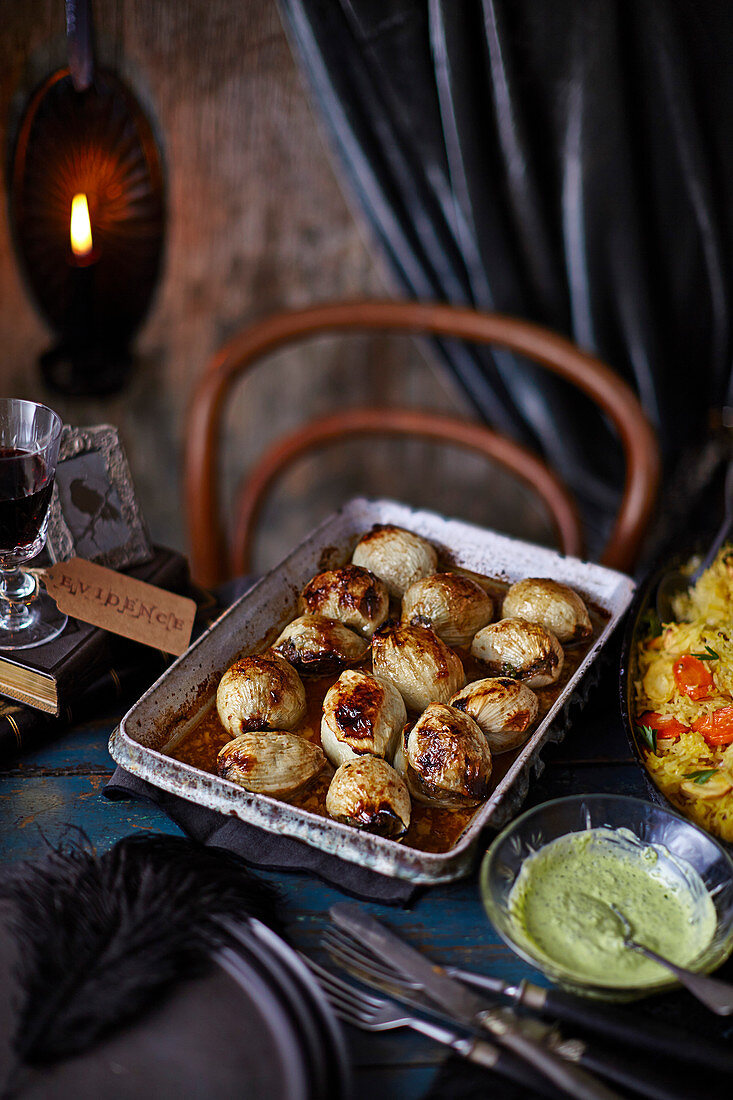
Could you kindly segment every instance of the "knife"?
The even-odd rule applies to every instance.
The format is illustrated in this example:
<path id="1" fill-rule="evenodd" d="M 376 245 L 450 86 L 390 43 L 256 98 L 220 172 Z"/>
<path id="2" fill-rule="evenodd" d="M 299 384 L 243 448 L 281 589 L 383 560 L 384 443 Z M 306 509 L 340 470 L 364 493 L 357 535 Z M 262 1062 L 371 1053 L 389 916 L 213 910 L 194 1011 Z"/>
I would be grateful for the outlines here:
<path id="1" fill-rule="evenodd" d="M 678 1066 L 659 1068 L 647 1059 L 641 1060 L 625 1050 L 623 1055 L 599 1045 L 573 1038 L 564 1038 L 555 1027 L 545 1023 L 536 1022 L 537 1033 L 530 1035 L 564 1058 L 607 1079 L 615 1085 L 627 1088 L 651 1100 L 690 1100 L 690 1076 Z M 403 1004 L 444 1022 L 456 1024 L 456 1020 L 438 1007 L 421 991 L 413 980 L 408 981 L 382 959 L 364 970 L 357 959 L 348 957 L 343 950 L 343 944 L 339 944 L 340 950 L 333 951 L 333 942 L 328 934 L 323 938 L 323 946 L 330 951 L 335 962 L 363 983 L 384 993 Z M 546 1079 L 544 1084 L 552 1090 L 552 1096 L 558 1096 L 557 1089 Z M 701 1071 L 696 1069 L 695 1085 L 702 1083 Z M 715 1084 L 708 1080 L 708 1087 L 703 1089 L 708 1095 Z M 473 1034 L 479 1034 L 483 1028 L 472 1027 Z M 525 1065 L 525 1072 L 536 1072 Z M 359 946 L 360 955 L 364 955 L 364 948 Z"/>
<path id="2" fill-rule="evenodd" d="M 491 1005 L 444 972 L 442 967 L 432 963 L 358 906 L 351 903 L 338 903 L 329 910 L 334 923 L 368 946 L 377 957 L 384 959 L 399 972 L 414 981 L 430 999 L 459 1022 L 468 1027 L 480 1026 L 489 1031 L 499 1043 L 524 1059 L 566 1093 L 581 1100 L 620 1100 L 619 1095 L 577 1066 L 564 1061 L 526 1031 L 537 1022 L 520 1020 L 508 1009 Z"/>
<path id="3" fill-rule="evenodd" d="M 452 967 L 446 967 L 446 973 L 478 990 L 482 990 L 509 1000 L 512 1004 L 543 1016 L 575 1024 L 584 1031 L 599 1034 L 602 1038 L 627 1044 L 632 1047 L 678 1061 L 702 1065 L 717 1072 L 733 1076 L 733 1050 L 727 1048 L 721 1043 L 714 1043 L 702 1036 L 691 1034 L 672 1024 L 661 1022 L 647 1015 L 642 1019 L 612 1006 L 588 1001 L 556 989 L 547 989 L 523 980 L 516 986 L 494 977 L 475 973 Z"/>
<path id="4" fill-rule="evenodd" d="M 399 1017 L 400 1007 L 395 1003 L 408 1004 L 432 1018 L 428 1021 L 424 1016 L 402 1017 L 401 1021 L 394 1020 L 394 1026 L 407 1026 L 450 1048 L 462 1058 L 511 1080 L 529 1090 L 551 1100 L 563 1100 L 564 1092 L 560 1092 L 547 1078 L 538 1073 L 522 1059 L 479 1036 L 484 1033 L 476 1027 L 468 1036 L 467 1029 L 456 1030 L 456 1020 L 425 1002 L 425 998 L 408 999 L 401 997 L 390 1001 L 383 1001 L 382 1005 L 394 1010 Z M 311 958 L 301 954 L 304 961 L 322 987 L 326 997 L 330 999 L 329 987 L 334 988 L 329 984 L 338 979 L 332 972 L 322 967 Z M 337 1014 L 350 1023 L 348 1012 L 344 1014 L 337 1004 L 332 1004 Z"/>

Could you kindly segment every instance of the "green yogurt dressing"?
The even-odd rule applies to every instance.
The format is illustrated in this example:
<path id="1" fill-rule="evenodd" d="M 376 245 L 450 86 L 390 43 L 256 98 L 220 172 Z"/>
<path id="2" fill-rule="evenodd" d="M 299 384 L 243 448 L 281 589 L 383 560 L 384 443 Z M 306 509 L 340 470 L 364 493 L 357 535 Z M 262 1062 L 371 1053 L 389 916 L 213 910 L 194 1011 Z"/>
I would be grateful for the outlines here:
<path id="1" fill-rule="evenodd" d="M 526 859 L 509 896 L 509 910 L 519 938 L 533 956 L 546 959 L 572 978 L 617 987 L 651 985 L 669 976 L 667 969 L 624 946 L 622 924 L 609 905 L 614 904 L 630 921 L 633 938 L 680 965 L 688 965 L 709 945 L 718 924 L 714 904 L 701 878 L 690 864 L 672 855 L 661 845 L 645 846 L 629 831 L 597 828 L 557 838 Z"/>

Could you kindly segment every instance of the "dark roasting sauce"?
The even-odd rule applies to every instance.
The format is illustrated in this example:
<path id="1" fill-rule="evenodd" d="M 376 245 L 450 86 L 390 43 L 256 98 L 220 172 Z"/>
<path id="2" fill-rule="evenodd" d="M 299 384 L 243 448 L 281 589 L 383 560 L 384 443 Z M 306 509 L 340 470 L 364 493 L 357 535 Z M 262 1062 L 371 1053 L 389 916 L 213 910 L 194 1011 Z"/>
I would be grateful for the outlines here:
<path id="1" fill-rule="evenodd" d="M 413 798 L 411 824 L 401 843 L 425 852 L 443 853 L 452 848 L 481 806 L 463 810 L 438 809 L 421 804 Z M 168 756 L 215 775 L 217 752 L 231 739 L 220 723 L 214 703 L 194 726 L 167 750 Z M 539 713 L 527 737 L 539 725 L 575 671 L 605 623 L 607 615 L 589 604 L 589 611 L 593 627 L 592 636 L 579 643 L 565 648 L 565 661 L 559 680 L 551 686 L 538 689 Z M 324 697 L 341 672 L 336 672 L 327 676 L 303 679 L 306 692 L 307 710 L 303 723 L 293 731 L 320 745 L 320 726 Z M 326 817 L 325 804 L 326 794 L 335 769 L 329 764 L 327 769 L 303 790 L 288 800 L 289 804 Z M 492 770 L 487 797 L 493 792 L 523 749 L 524 745 L 516 749 L 492 756 Z M 467 649 L 455 648 L 465 670 L 467 683 L 488 676 L 485 667 L 473 658 Z M 500 601 L 508 588 L 507 584 L 456 569 L 475 580 Z M 371 672 L 371 658 L 368 654 L 366 659 L 353 667 Z M 399 618 L 399 606 L 396 600 L 392 613 Z"/>

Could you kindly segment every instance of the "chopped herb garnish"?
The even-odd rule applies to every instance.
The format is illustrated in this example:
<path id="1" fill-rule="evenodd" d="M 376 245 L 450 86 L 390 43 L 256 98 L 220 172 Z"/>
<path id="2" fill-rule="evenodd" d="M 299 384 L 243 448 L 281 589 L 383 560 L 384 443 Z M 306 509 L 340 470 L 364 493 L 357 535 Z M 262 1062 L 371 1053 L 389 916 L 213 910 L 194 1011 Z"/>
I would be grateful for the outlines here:
<path id="1" fill-rule="evenodd" d="M 718 770 L 716 767 L 712 769 L 693 771 L 689 773 L 685 773 L 683 777 L 688 779 L 692 779 L 696 784 L 701 785 L 707 783 L 711 777 L 717 774 Z"/>
<path id="2" fill-rule="evenodd" d="M 719 654 L 706 644 L 704 653 L 691 653 L 692 656 L 702 660 L 719 660 Z"/>
<path id="3" fill-rule="evenodd" d="M 661 635 L 663 631 L 663 625 L 655 608 L 648 608 L 641 617 L 640 622 L 646 629 L 646 636 L 649 638 L 655 638 Z"/>
<path id="4" fill-rule="evenodd" d="M 651 751 L 656 754 L 657 750 L 657 732 L 650 727 L 645 725 L 638 725 L 637 728 L 641 734 L 644 741 Z"/>

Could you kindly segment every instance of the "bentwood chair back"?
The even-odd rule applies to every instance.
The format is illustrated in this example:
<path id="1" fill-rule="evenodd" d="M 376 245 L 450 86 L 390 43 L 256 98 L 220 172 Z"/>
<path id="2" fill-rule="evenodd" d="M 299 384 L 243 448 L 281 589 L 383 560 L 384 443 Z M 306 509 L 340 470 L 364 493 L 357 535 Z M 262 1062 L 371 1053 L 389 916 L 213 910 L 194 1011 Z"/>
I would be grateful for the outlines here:
<path id="1" fill-rule="evenodd" d="M 236 526 L 231 546 L 226 544 L 220 506 L 218 469 L 223 410 L 233 387 L 265 356 L 292 343 L 329 332 L 395 331 L 458 338 L 477 343 L 500 345 L 526 357 L 577 386 L 607 414 L 620 437 L 625 459 L 625 479 L 620 506 L 600 561 L 619 570 L 632 567 L 655 500 L 659 474 L 659 450 L 655 435 L 633 391 L 610 368 L 563 337 L 522 319 L 442 304 L 383 301 L 358 301 L 327 304 L 276 313 L 246 328 L 227 343 L 210 361 L 195 388 L 188 418 L 184 464 L 184 488 L 193 575 L 206 586 L 247 571 L 256 523 L 268 490 L 287 467 L 307 453 L 357 435 L 390 435 L 426 438 L 464 448 L 503 464 L 534 489 L 548 509 L 562 551 L 573 555 L 582 552 L 582 528 L 573 499 L 561 480 L 534 453 L 478 423 L 415 409 L 355 408 L 315 420 L 270 447 L 248 474 L 239 502 Z"/>

